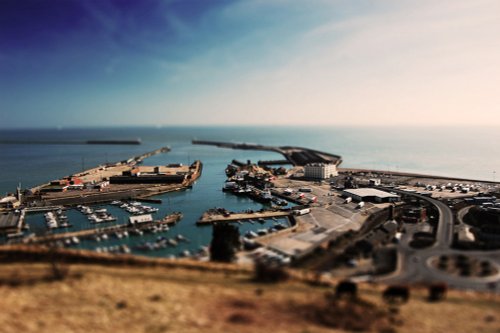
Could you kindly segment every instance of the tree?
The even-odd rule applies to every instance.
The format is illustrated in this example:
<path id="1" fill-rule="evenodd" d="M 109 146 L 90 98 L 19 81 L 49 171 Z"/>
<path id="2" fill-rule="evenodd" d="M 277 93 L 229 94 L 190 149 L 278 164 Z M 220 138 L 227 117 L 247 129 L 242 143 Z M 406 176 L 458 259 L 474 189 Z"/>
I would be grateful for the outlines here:
<path id="1" fill-rule="evenodd" d="M 228 262 L 234 261 L 237 249 L 241 246 L 240 239 L 240 235 L 238 227 L 231 225 L 227 223 L 217 223 L 213 225 L 213 230 L 212 239 L 210 247 L 210 257 L 211 261 Z"/>

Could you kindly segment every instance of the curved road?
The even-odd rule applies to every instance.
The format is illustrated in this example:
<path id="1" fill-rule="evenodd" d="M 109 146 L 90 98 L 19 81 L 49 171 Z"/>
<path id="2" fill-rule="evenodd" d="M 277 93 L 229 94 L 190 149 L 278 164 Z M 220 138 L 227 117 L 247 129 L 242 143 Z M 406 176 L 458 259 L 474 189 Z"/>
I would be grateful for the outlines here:
<path id="1" fill-rule="evenodd" d="M 489 260 L 500 269 L 499 255 L 500 251 L 464 251 L 451 249 L 453 238 L 453 234 L 454 222 L 453 213 L 449 207 L 442 202 L 422 195 L 391 189 L 380 188 L 387 191 L 387 190 L 401 194 L 408 195 L 427 201 L 436 207 L 439 212 L 438 228 L 436 234 L 436 240 L 433 246 L 423 249 L 415 249 L 402 243 L 397 246 L 398 256 L 397 269 L 391 274 L 384 276 L 375 277 L 375 281 L 382 281 L 388 283 L 425 283 L 446 282 L 450 287 L 488 291 L 500 292 L 496 285 L 500 283 L 500 273 L 494 276 L 486 277 L 462 277 L 448 274 L 435 268 L 430 264 L 433 258 L 443 255 L 452 255 L 463 254 L 483 260 Z"/>

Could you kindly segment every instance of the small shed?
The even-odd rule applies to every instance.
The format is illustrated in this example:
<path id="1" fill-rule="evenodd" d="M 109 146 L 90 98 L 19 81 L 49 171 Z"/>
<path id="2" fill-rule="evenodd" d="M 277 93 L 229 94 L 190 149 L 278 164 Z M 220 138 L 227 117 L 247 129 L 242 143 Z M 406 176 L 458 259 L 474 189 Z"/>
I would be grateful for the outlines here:
<path id="1" fill-rule="evenodd" d="M 152 215 L 150 214 L 143 214 L 145 215 L 130 216 L 129 219 L 129 223 L 132 224 L 138 224 L 152 222 L 153 220 Z"/>

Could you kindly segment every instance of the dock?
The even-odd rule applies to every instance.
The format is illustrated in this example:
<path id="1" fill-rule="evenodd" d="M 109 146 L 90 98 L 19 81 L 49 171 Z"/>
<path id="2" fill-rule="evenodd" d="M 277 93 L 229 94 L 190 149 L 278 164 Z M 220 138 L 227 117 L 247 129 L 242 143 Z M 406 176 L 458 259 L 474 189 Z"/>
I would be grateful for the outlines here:
<path id="1" fill-rule="evenodd" d="M 46 212 L 51 211 L 55 211 L 64 209 L 64 206 L 58 205 L 56 206 L 50 206 L 32 207 L 28 207 L 23 210 L 27 213 L 29 213 Z"/>
<path id="2" fill-rule="evenodd" d="M 131 200 L 135 198 L 141 199 L 169 192 L 182 190 L 191 187 L 201 175 L 203 167 L 201 161 L 196 161 L 189 166 L 136 166 L 136 164 L 141 163 L 143 159 L 159 153 L 169 151 L 169 147 L 165 147 L 140 155 L 125 161 L 88 170 L 53 182 L 57 184 L 47 184 L 31 189 L 33 196 L 24 198 L 26 202 L 37 201 L 38 205 L 45 206 L 89 204 L 110 202 L 116 200 Z M 76 179 L 86 186 L 76 189 L 66 189 L 65 184 L 69 183 L 69 179 Z M 159 199 L 145 199 L 151 202 L 160 203 Z M 43 211 L 47 208 L 32 208 L 32 212 L 38 210 Z M 90 185 L 87 184 L 106 184 L 102 187 Z M 132 175 L 132 170 L 137 173 Z"/>
<path id="3" fill-rule="evenodd" d="M 69 238 L 75 237 L 82 238 L 90 237 L 90 236 L 110 233 L 118 231 L 130 231 L 136 229 L 142 230 L 155 225 L 169 225 L 174 224 L 181 220 L 183 216 L 181 213 L 173 213 L 175 214 L 168 215 L 161 220 L 157 220 L 152 222 L 147 222 L 133 225 L 129 224 L 116 225 L 107 227 L 92 229 L 87 229 L 73 232 L 61 233 L 54 234 L 43 236 L 37 236 L 26 239 L 25 241 L 31 243 L 44 243 L 53 241 L 62 240 Z"/>
<path id="4" fill-rule="evenodd" d="M 72 177 L 82 178 L 83 177 L 100 174 L 105 169 L 121 168 L 120 171 L 125 167 L 132 167 L 143 162 L 147 158 L 163 153 L 166 153 L 170 151 L 170 147 L 166 146 L 152 151 L 147 152 L 140 155 L 134 156 L 124 161 L 108 164 L 105 166 L 101 166 L 93 167 L 89 169 L 73 174 Z M 34 187 L 30 189 L 30 192 L 35 193 L 39 192 L 43 188 L 50 185 L 50 183 L 46 183 Z"/>
<path id="5" fill-rule="evenodd" d="M 266 211 L 262 212 L 258 212 L 248 213 L 243 212 L 228 214 L 216 214 L 205 212 L 197 222 L 198 225 L 203 225 L 212 224 L 218 222 L 236 222 L 240 221 L 243 222 L 247 222 L 251 220 L 255 220 L 261 218 L 263 219 L 275 217 L 287 217 L 291 215 L 291 211 Z"/>

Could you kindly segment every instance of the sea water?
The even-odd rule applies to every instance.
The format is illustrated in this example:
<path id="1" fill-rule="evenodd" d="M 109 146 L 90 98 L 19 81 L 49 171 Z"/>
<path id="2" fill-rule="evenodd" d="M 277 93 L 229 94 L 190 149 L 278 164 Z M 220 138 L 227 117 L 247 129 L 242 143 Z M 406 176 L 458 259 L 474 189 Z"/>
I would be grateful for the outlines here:
<path id="1" fill-rule="evenodd" d="M 180 210 L 185 216 L 175 227 L 163 234 L 149 234 L 141 237 L 135 236 L 122 240 L 112 238 L 105 242 L 83 241 L 81 247 L 90 249 L 124 243 L 132 247 L 146 241 L 153 241 L 160 235 L 171 239 L 180 233 L 189 239 L 189 243 L 180 242 L 178 247 L 148 252 L 134 250 L 134 253 L 158 256 L 177 255 L 187 249 L 193 252 L 201 246 L 209 245 L 211 235 L 211 226 L 196 227 L 196 222 L 207 209 L 221 207 L 235 211 L 250 209 L 256 210 L 265 207 L 249 199 L 221 192 L 225 178 L 224 168 L 234 159 L 256 161 L 261 160 L 282 159 L 281 155 L 272 152 L 226 149 L 209 146 L 191 144 L 191 139 L 254 143 L 270 145 L 290 145 L 307 147 L 341 155 L 344 167 L 366 168 L 413 172 L 496 181 L 496 169 L 500 170 L 500 133 L 494 128 L 414 128 L 283 127 L 160 127 L 156 128 L 118 128 L 7 130 L 0 131 L 0 141 L 10 140 L 29 141 L 75 141 L 140 138 L 143 145 L 88 145 L 48 144 L 0 144 L 0 193 L 12 192 L 20 182 L 24 189 L 101 164 L 123 160 L 165 146 L 170 146 L 172 151 L 146 159 L 143 165 L 164 165 L 170 163 L 188 164 L 200 159 L 203 164 L 203 173 L 192 189 L 158 196 L 162 200 L 162 204 L 146 204 L 161 209 L 153 216 L 158 219 L 169 213 Z M 68 215 L 73 230 L 96 228 L 77 210 L 69 210 Z M 46 232 L 42 214 L 30 214 L 27 220 L 31 227 L 31 231 L 40 234 Z M 119 219 L 116 223 L 127 223 L 129 214 L 119 208 L 107 205 L 108 210 Z M 238 225 L 241 232 L 272 226 L 275 220 L 269 220 L 263 225 L 258 223 Z"/>

